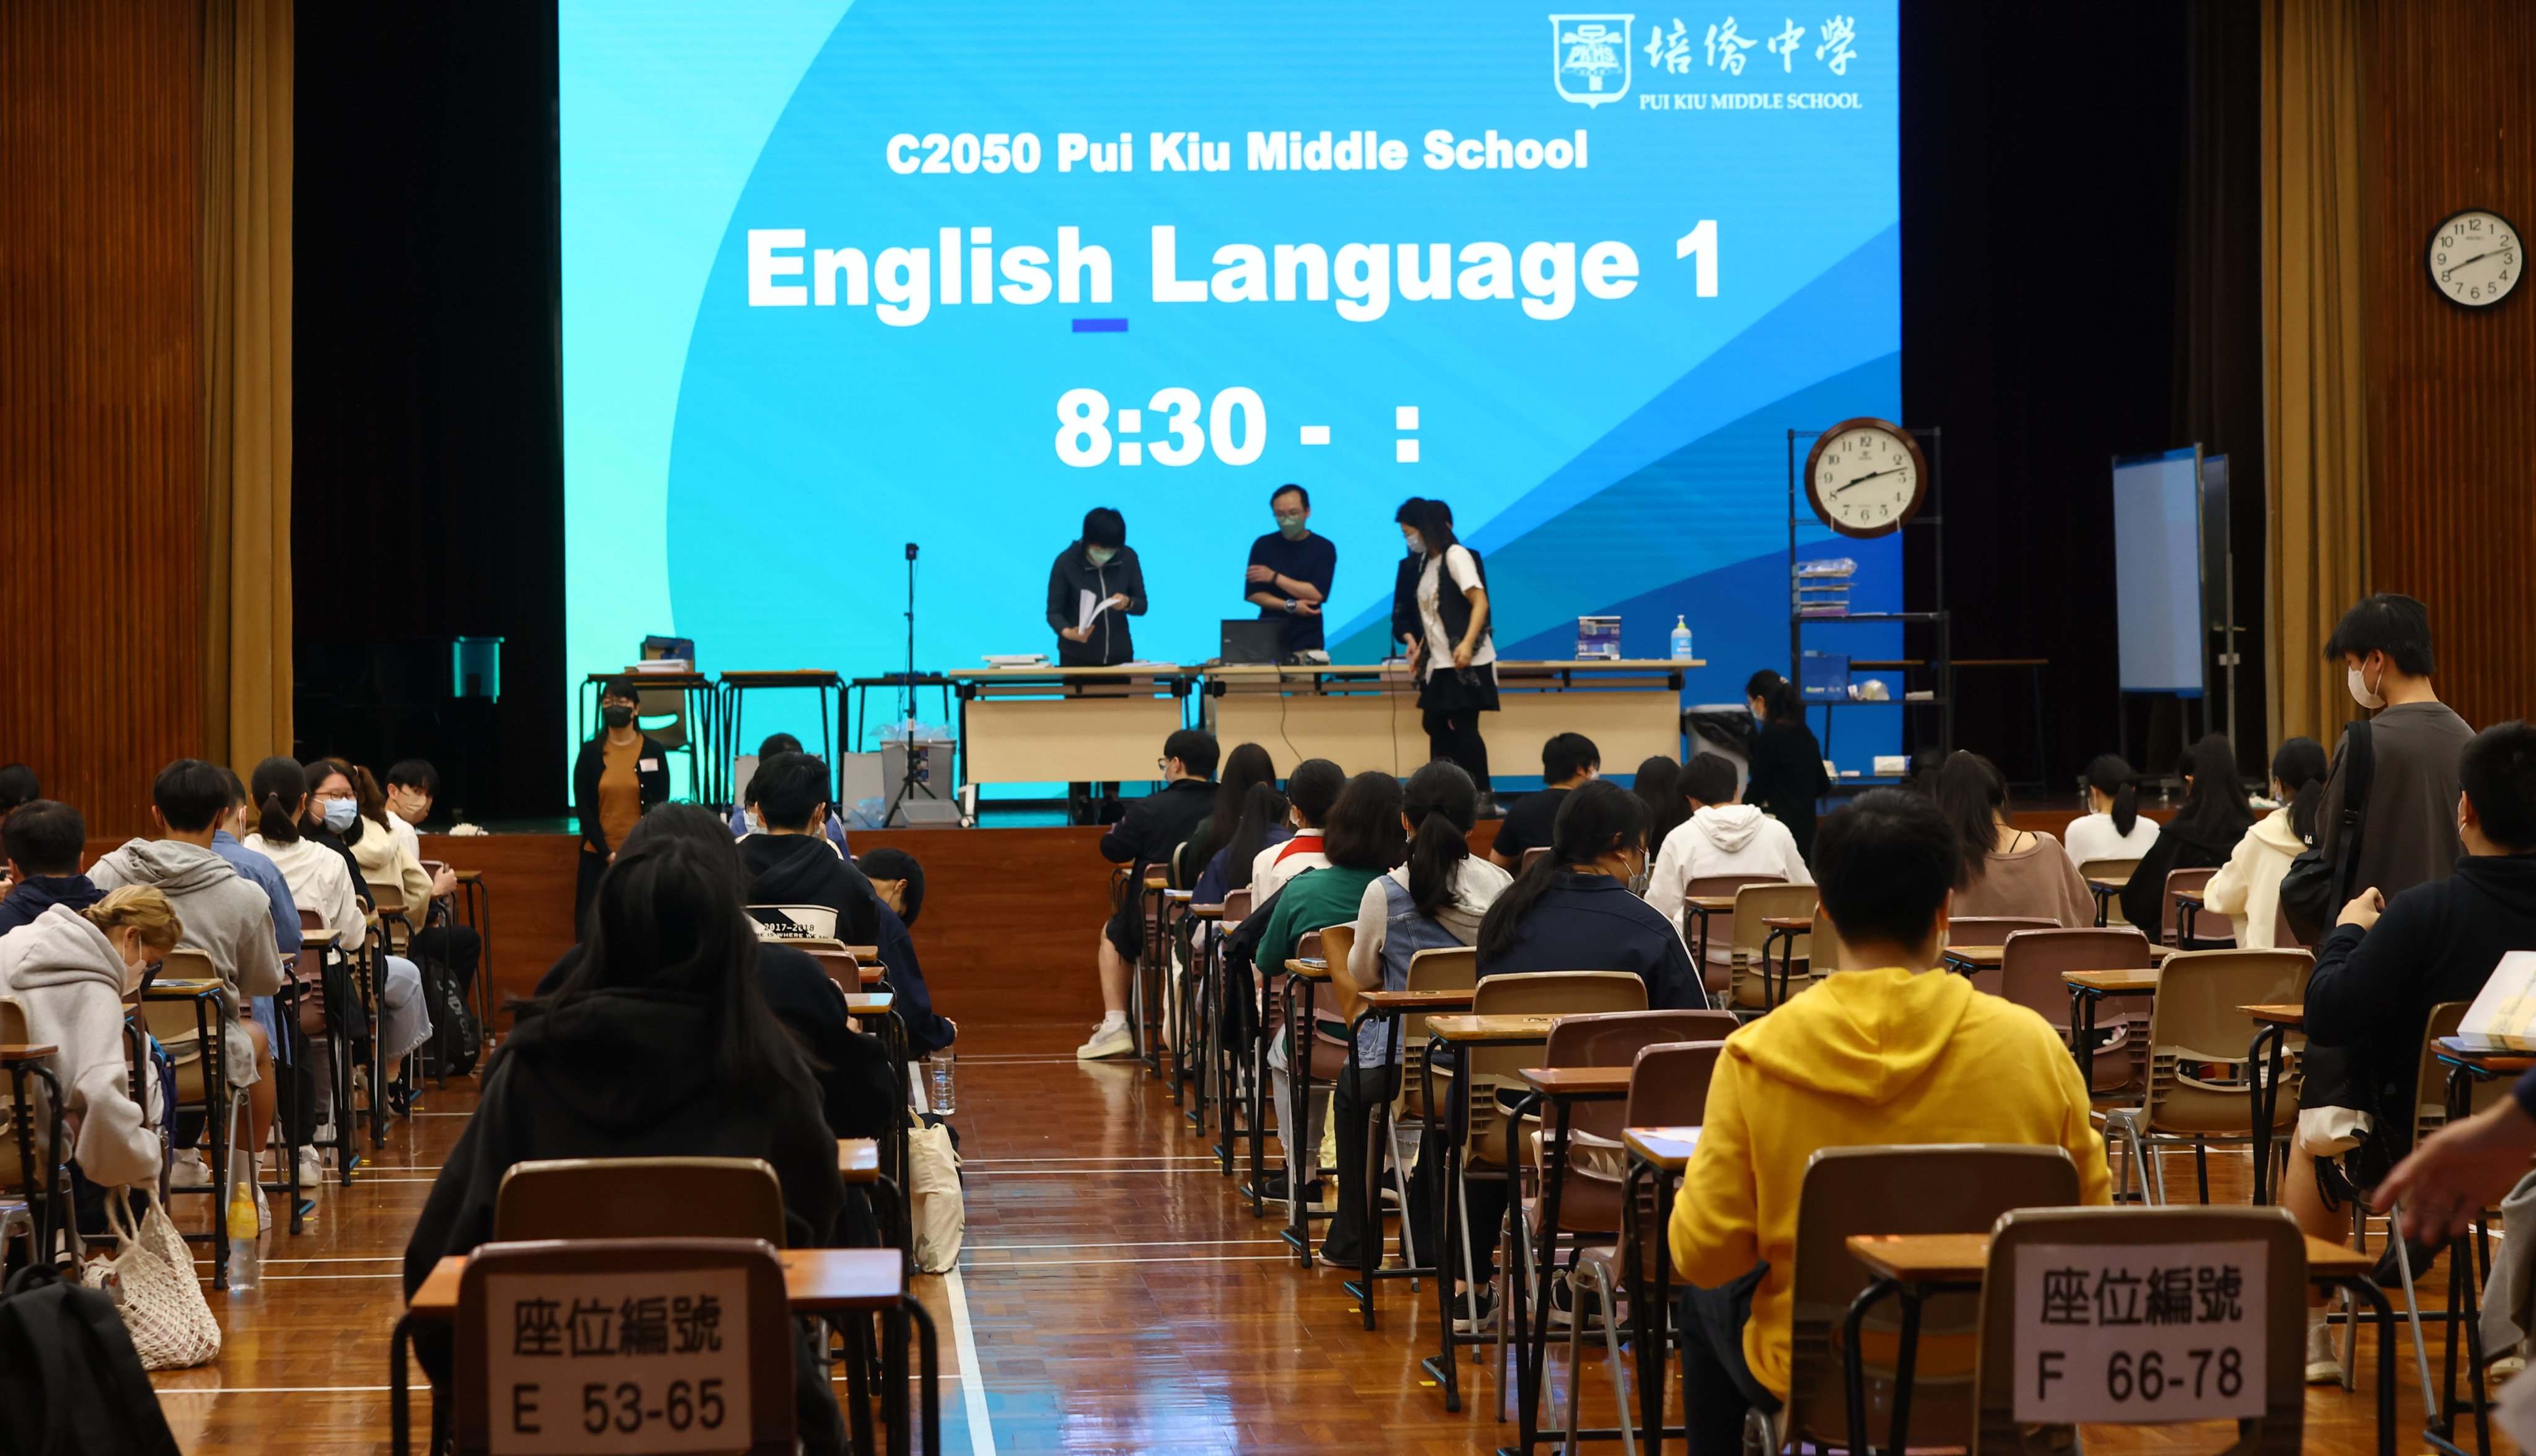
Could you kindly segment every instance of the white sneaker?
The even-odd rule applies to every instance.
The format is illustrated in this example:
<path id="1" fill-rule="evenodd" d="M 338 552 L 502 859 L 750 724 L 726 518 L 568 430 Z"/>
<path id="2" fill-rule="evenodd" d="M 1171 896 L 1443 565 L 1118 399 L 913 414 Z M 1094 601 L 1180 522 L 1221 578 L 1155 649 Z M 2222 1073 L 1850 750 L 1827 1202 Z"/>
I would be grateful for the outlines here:
<path id="1" fill-rule="evenodd" d="M 2333 1325 L 2324 1321 L 2312 1321 L 2308 1327 L 2308 1342 L 2306 1383 L 2312 1385 L 2340 1384 L 2345 1376 Z"/>
<path id="2" fill-rule="evenodd" d="M 210 1171 L 202 1153 L 196 1149 L 179 1149 L 174 1153 L 170 1168 L 170 1186 L 176 1188 L 208 1185 L 211 1180 Z"/>
<path id="3" fill-rule="evenodd" d="M 326 1170 L 321 1156 L 314 1147 L 301 1149 L 298 1154 L 298 1180 L 303 1190 L 323 1184 L 326 1178 Z"/>
<path id="4" fill-rule="evenodd" d="M 1134 1049 L 1134 1040 L 1124 1022 L 1113 1024 L 1106 1022 L 1095 1028 L 1091 1038 L 1076 1050 L 1077 1060 L 1099 1060 L 1131 1053 Z"/>

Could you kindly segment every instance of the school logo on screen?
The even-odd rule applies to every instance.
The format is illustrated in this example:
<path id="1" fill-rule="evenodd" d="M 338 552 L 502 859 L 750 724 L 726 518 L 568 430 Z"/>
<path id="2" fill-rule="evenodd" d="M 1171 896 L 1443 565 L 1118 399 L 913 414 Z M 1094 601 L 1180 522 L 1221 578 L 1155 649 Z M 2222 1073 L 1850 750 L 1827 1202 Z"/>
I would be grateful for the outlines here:
<path id="1" fill-rule="evenodd" d="M 1630 32 L 1635 16 L 1628 14 L 1550 15 L 1553 40 L 1553 82 L 1558 95 L 1566 100 L 1591 107 L 1617 100 L 1628 93 L 1630 82 Z"/>

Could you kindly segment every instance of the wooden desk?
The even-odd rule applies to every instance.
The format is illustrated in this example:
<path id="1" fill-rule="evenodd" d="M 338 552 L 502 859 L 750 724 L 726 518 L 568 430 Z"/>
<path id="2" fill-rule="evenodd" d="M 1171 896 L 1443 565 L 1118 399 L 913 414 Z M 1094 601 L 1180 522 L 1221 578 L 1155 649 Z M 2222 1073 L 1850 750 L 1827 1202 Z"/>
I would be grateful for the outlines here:
<path id="1" fill-rule="evenodd" d="M 894 994 L 889 992 L 859 993 L 849 993 L 844 996 L 850 1014 L 857 1016 L 879 1016 L 889 1014 L 894 1008 Z"/>
<path id="2" fill-rule="evenodd" d="M 1289 974 L 1307 981 L 1325 983 L 1331 980 L 1331 970 L 1327 960 L 1316 958 L 1308 959 L 1291 958 L 1284 963 L 1284 968 Z"/>
<path id="3" fill-rule="evenodd" d="M 1448 1012 L 1468 1009 L 1475 999 L 1475 990 L 1468 988 L 1455 989 L 1410 990 L 1369 990 L 1360 993 L 1360 999 L 1367 1006 L 1381 1011 L 1412 1013 L 1423 1011 Z"/>
<path id="4" fill-rule="evenodd" d="M 877 945 L 847 945 L 843 947 L 847 953 L 856 957 L 858 962 L 875 962 L 880 958 Z"/>
<path id="5" fill-rule="evenodd" d="M 1687 938 L 1694 962 L 1705 976 L 1708 960 L 1708 945 L 1711 916 L 1720 914 L 1733 915 L 1735 896 L 1685 896 L 1683 907 L 1685 918 L 1697 919 L 1697 930 Z"/>
<path id="6" fill-rule="evenodd" d="M 1443 1245 L 1436 1260 L 1436 1278 L 1439 1352 L 1424 1359 L 1421 1367 L 1444 1389 L 1447 1411 L 1460 1410 L 1459 1370 L 1455 1352 L 1462 1345 L 1487 1343 L 1491 1336 L 1456 1334 L 1453 1322 L 1453 1273 L 1462 1267 L 1460 1219 L 1445 1218 Z M 1545 1044 L 1558 1016 L 1550 1014 L 1480 1015 L 1476 1014 L 1446 1014 L 1427 1017 L 1429 1038 L 1449 1047 L 1505 1046 Z M 1463 1138 L 1443 1138 L 1442 1208 L 1460 1207 L 1465 1174 Z M 1451 1106 L 1444 1126 L 1466 1128 L 1470 1125 L 1472 1082 L 1466 1053 L 1452 1079 Z M 1435 1059 L 1431 1047 L 1428 1062 L 1427 1105 L 1432 1116 L 1435 1106 L 1431 1076 Z M 1494 1231 L 1473 1230 L 1473 1238 L 1493 1238 Z"/>
<path id="7" fill-rule="evenodd" d="M 2072 1000 L 2071 1045 L 2083 1085 L 2092 1088 L 2092 1068 L 2096 1045 L 2098 1008 L 2105 997 L 2113 995 L 2155 995 L 2160 973 L 2156 968 L 2068 972 L 2061 978 L 2069 987 Z"/>
<path id="8" fill-rule="evenodd" d="M 1378 1017 L 1382 1022 L 1383 1050 L 1379 1066 L 1401 1066 L 1408 1019 L 1420 1014 L 1468 1011 L 1476 992 L 1470 988 L 1421 990 L 1367 990 L 1358 993 L 1362 1008 L 1349 1029 L 1349 1067 L 1362 1068 L 1361 1036 L 1367 1022 Z M 1383 1268 L 1381 1189 L 1378 1176 L 1365 1178 L 1363 1224 L 1367 1231 L 1357 1278 L 1342 1287 L 1358 1298 L 1364 1329 L 1375 1329 L 1375 1292 L 1380 1279 L 1431 1277 L 1435 1271 L 1429 1266 Z M 1393 1100 L 1383 1097 L 1372 1106 L 1368 1148 L 1387 1148 Z"/>
<path id="9" fill-rule="evenodd" d="M 1864 1318 L 1870 1307 L 1887 1296 L 1899 1294 L 1907 1309 L 1895 1367 L 1905 1382 L 1913 1367 L 1918 1326 L 1917 1305 L 1937 1294 L 1979 1292 L 1984 1284 L 1992 1239 L 1988 1234 L 1861 1234 L 1848 1236 L 1844 1246 L 1873 1277 L 1848 1310 L 1843 1345 L 1852 1450 L 1864 1449 L 1868 1436 L 1861 1353 Z M 2379 1456 L 2393 1456 L 2395 1428 L 2395 1353 L 2397 1331 L 2389 1306 L 2372 1277 L 2376 1260 L 2347 1247 L 2310 1236 L 2305 1238 L 2309 1281 L 2322 1288 L 2348 1290 L 2371 1304 L 2378 1321 L 2378 1428 Z M 1907 1450 L 1907 1399 L 1896 1401 L 1888 1449 Z"/>
<path id="10" fill-rule="evenodd" d="M 1447 1015 L 1430 1016 L 1427 1026 L 1434 1037 L 1447 1043 L 1458 1045 L 1518 1045 L 1526 1043 L 1546 1043 L 1552 1027 L 1560 1017 L 1550 1014 Z"/>
<path id="11" fill-rule="evenodd" d="M 0 1065 L 36 1062 L 55 1054 L 58 1048 L 52 1044 L 0 1044 Z"/>
<path id="12" fill-rule="evenodd" d="M 2065 982 L 2097 998 L 2110 995 L 2134 994 L 2154 994 L 2158 987 L 2161 971 L 2156 968 L 2087 971 L 2063 973 Z"/>
<path id="13" fill-rule="evenodd" d="M 903 1257 L 893 1249 L 781 1249 L 789 1306 L 796 1313 L 896 1309 L 904 1291 Z M 409 1303 L 409 1312 L 419 1319 L 447 1320 L 456 1317 L 460 1281 L 468 1261 L 462 1254 L 442 1257 Z"/>
<path id="14" fill-rule="evenodd" d="M 839 1139 L 838 1146 L 840 1175 L 850 1184 L 868 1184 L 877 1182 L 880 1175 L 880 1156 L 878 1140 L 872 1139 Z"/>
<path id="15" fill-rule="evenodd" d="M 1221 921 L 1225 906 L 1220 904 L 1206 905 L 1191 904 L 1187 908 L 1188 913 L 1197 919 Z"/>
<path id="16" fill-rule="evenodd" d="M 1628 1097 L 1634 1068 L 1626 1066 L 1520 1067 L 1516 1077 L 1549 1107 L 1541 1114 L 1541 1234 L 1536 1243 L 1536 1271 L 1532 1288 L 1542 1291 L 1545 1301 L 1553 1279 L 1564 1178 L 1567 1171 L 1573 1107 L 1580 1102 L 1612 1102 Z M 1516 1354 L 1518 1385 L 1518 1450 L 1529 1452 L 1545 1436 L 1564 1440 L 1617 1438 L 1621 1432 L 1579 1429 L 1544 1432 L 1540 1427 L 1540 1405 L 1545 1376 L 1550 1319 L 1546 1307 L 1537 1319 L 1527 1318 L 1524 1280 L 1507 1281 L 1507 1311 Z M 1507 1116 L 1507 1168 L 1519 1167 L 1516 1145 L 1524 1112 L 1520 1107 Z M 1566 1418 L 1573 1424 L 1577 1414 L 1571 1407 Z"/>
<path id="17" fill-rule="evenodd" d="M 330 949 L 337 945 L 341 938 L 341 931 L 334 929 L 301 929 L 301 940 L 303 949 L 314 948 L 321 950 Z"/>
<path id="18" fill-rule="evenodd" d="M 1627 1284 L 1632 1354 L 1639 1401 L 1638 1429 L 1647 1450 L 1661 1450 L 1664 1439 L 1683 1433 L 1662 1425 L 1670 1362 L 1660 1331 L 1671 1305 L 1670 1287 L 1673 1265 L 1668 1236 L 1674 1198 L 1697 1144 L 1700 1128 L 1694 1125 L 1626 1127 L 1621 1133 L 1628 1169 L 1621 1192 L 1620 1269 Z M 1641 1222 L 1638 1190 L 1641 1177 L 1651 1179 L 1655 1197 L 1651 1231 Z M 1651 1235 L 1661 1250 L 1650 1260 L 1644 1244 Z"/>
<path id="19" fill-rule="evenodd" d="M 1517 1075 L 1528 1086 L 1548 1097 L 1580 1100 L 1608 1100 L 1625 1097 L 1629 1091 L 1633 1069 L 1627 1066 L 1590 1067 L 1520 1068 Z"/>
<path id="20" fill-rule="evenodd" d="M 1696 1146 L 1700 1130 L 1696 1125 L 1681 1126 L 1632 1127 L 1623 1131 L 1624 1145 L 1631 1155 L 1657 1170 L 1678 1174 L 1683 1171 Z"/>

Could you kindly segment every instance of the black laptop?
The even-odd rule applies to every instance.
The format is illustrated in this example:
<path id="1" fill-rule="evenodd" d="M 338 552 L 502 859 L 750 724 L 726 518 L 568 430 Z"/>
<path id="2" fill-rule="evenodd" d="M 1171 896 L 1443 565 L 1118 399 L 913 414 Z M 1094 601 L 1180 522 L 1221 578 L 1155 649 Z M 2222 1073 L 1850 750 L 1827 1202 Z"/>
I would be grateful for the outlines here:
<path id="1" fill-rule="evenodd" d="M 1275 618 L 1245 618 L 1221 620 L 1221 661 L 1227 665 L 1275 665 L 1285 657 L 1286 621 Z"/>

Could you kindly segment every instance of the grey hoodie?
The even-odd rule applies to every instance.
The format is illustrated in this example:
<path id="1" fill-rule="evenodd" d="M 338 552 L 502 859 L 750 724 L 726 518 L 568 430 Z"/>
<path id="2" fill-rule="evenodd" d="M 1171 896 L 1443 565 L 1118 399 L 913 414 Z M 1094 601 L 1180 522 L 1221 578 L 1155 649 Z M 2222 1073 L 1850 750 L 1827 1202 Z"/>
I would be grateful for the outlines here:
<path id="1" fill-rule="evenodd" d="M 78 913 L 58 904 L 16 932 L 0 940 L 0 985 L 25 1006 L 33 1043 L 55 1046 L 55 1069 L 65 1088 L 65 1110 L 73 1131 L 73 1154 L 84 1173 L 95 1183 L 116 1186 L 154 1181 L 160 1166 L 159 1142 L 131 1096 L 123 1037 L 126 967 L 104 934 Z"/>
<path id="2" fill-rule="evenodd" d="M 271 901 L 263 890 L 244 878 L 217 852 L 181 842 L 134 840 L 99 859 L 89 871 L 93 883 L 105 892 L 127 884 L 156 887 L 167 896 L 184 925 L 178 948 L 206 953 L 229 988 L 227 999 L 234 1018 L 240 996 L 273 995 L 282 985 L 282 968 L 273 931 Z"/>

